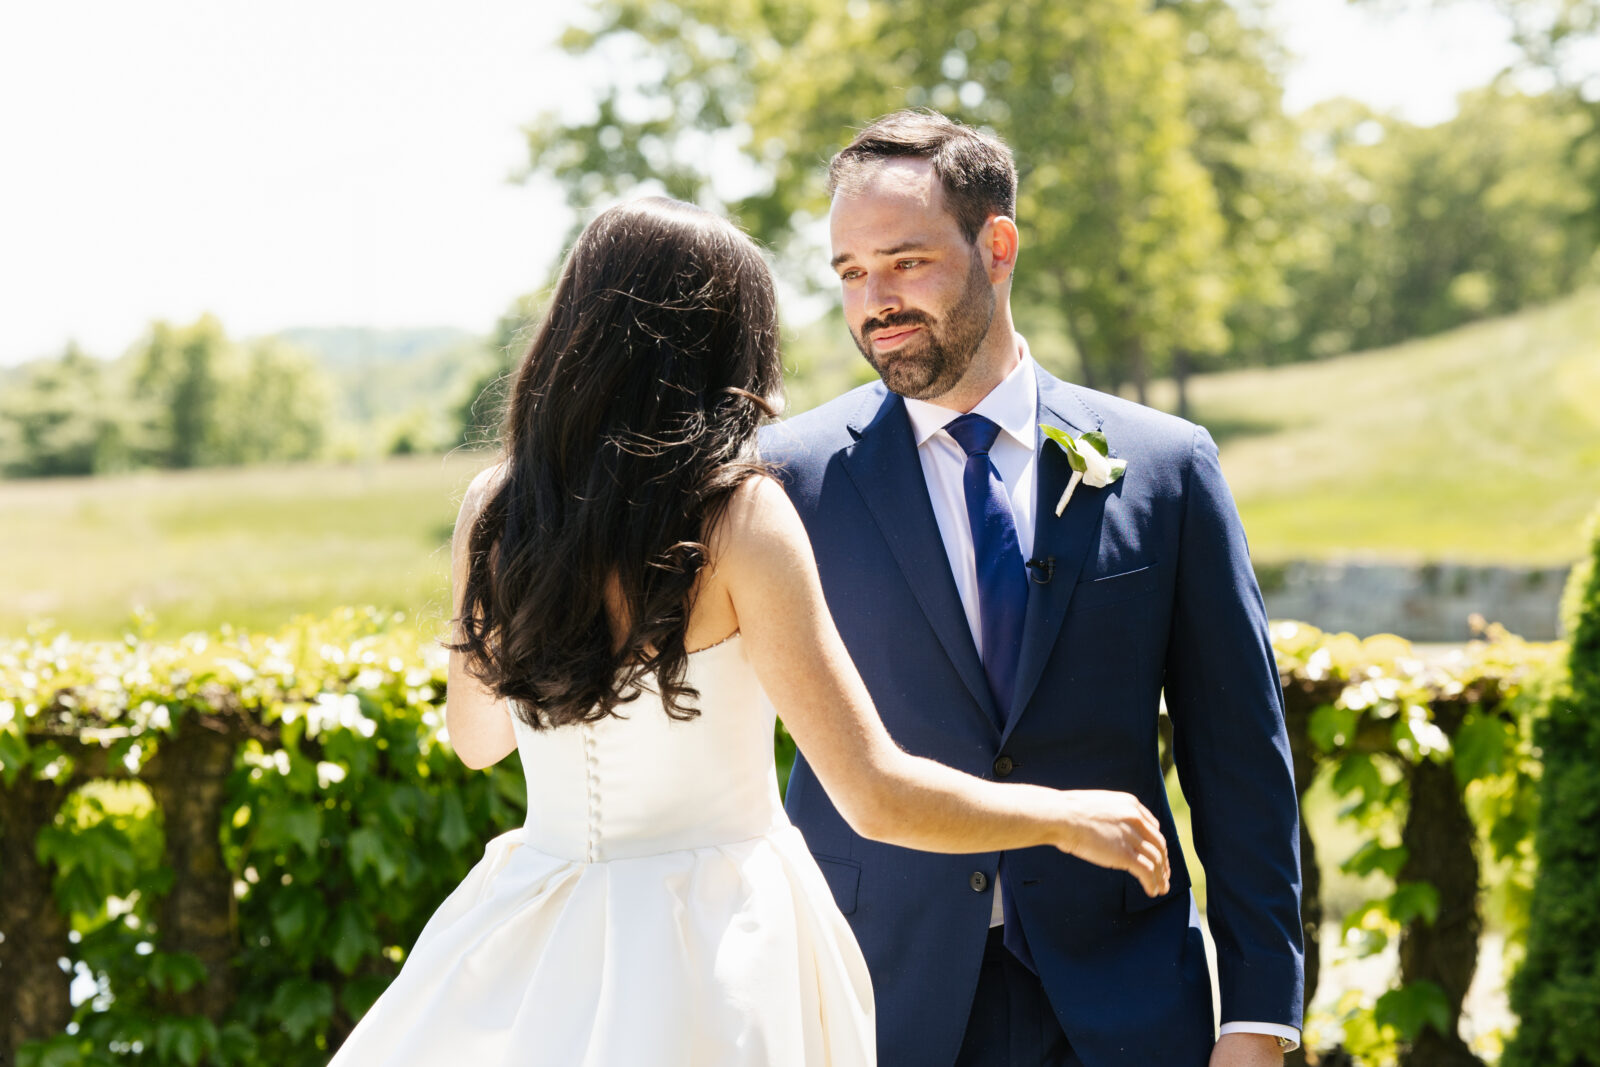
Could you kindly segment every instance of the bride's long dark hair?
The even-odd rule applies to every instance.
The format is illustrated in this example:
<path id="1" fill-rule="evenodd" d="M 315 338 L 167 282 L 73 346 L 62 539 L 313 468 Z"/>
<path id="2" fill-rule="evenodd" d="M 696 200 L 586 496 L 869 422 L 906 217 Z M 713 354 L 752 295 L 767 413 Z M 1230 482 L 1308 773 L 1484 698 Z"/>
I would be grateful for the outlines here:
<path id="1" fill-rule="evenodd" d="M 612 208 L 588 224 L 569 254 L 548 310 L 516 373 L 503 429 L 504 469 L 470 533 L 468 570 L 459 622 L 471 673 L 499 696 L 515 699 L 519 716 L 536 728 L 602 719 L 651 685 L 675 719 L 693 718 L 696 691 L 686 683 L 685 631 L 697 578 L 707 561 L 706 541 L 739 484 L 762 469 L 755 452 L 756 430 L 782 386 L 773 280 L 754 243 L 732 223 L 691 205 L 653 197 Z"/>

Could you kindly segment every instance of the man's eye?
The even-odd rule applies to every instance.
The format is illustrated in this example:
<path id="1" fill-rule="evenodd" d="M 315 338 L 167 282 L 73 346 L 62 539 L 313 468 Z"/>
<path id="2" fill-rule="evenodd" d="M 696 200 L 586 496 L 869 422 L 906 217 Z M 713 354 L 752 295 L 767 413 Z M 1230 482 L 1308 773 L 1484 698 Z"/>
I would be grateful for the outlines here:
<path id="1" fill-rule="evenodd" d="M 862 273 L 858 270 L 849 270 L 840 273 L 839 277 L 841 281 L 852 281 L 859 277 Z"/>
<path id="2" fill-rule="evenodd" d="M 913 267 L 921 265 L 924 261 L 920 259 L 905 259 L 898 261 L 896 265 L 898 269 L 909 269 Z"/>

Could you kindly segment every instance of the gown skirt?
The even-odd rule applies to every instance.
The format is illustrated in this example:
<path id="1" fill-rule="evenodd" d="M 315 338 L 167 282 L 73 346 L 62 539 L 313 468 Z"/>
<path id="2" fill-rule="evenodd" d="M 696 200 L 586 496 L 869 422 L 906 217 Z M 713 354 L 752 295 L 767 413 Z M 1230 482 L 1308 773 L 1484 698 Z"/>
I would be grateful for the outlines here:
<path id="1" fill-rule="evenodd" d="M 772 753 L 772 715 L 736 636 L 690 656 L 688 680 L 700 691 L 698 718 L 673 721 L 650 692 L 625 707 L 622 718 L 536 731 L 513 719 L 530 796 L 527 824 L 490 840 L 483 857 L 431 917 L 396 978 L 340 1048 L 330 1067 L 466 1065 L 470 1067 L 863 1067 L 875 1063 L 872 990 L 864 959 L 818 867 L 778 801 Z"/>

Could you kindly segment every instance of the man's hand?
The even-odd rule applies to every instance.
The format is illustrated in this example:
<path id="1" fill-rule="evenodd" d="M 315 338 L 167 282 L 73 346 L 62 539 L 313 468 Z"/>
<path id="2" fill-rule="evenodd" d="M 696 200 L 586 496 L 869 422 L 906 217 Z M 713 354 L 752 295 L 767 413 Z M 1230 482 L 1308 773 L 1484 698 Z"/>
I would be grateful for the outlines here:
<path id="1" fill-rule="evenodd" d="M 1265 1034 L 1233 1032 L 1221 1036 L 1214 1047 L 1210 1060 L 1210 1067 L 1282 1067 L 1283 1054 L 1275 1037 Z"/>

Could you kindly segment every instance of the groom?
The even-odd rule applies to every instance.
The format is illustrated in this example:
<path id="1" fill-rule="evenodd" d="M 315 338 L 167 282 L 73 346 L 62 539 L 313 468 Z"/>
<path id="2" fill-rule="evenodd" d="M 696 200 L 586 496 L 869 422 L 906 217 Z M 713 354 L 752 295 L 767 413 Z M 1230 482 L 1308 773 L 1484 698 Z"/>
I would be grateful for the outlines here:
<path id="1" fill-rule="evenodd" d="M 882 379 L 769 430 L 762 440 L 811 536 L 830 609 L 889 731 L 904 749 L 995 780 L 1132 792 L 1159 818 L 1172 854 L 1172 891 L 1152 900 L 1133 878 L 1045 848 L 962 856 L 921 853 L 868 841 L 849 830 L 802 759 L 796 762 L 786 801 L 865 951 L 877 995 L 880 1062 L 886 1067 L 1048 1064 L 1093 1067 L 1251 1067 L 1276 1064 L 1299 1037 L 1302 991 L 1296 801 L 1274 660 L 1241 526 L 1206 431 L 1156 411 L 1056 380 L 1041 369 L 1012 325 L 1008 292 L 1019 249 L 1013 161 L 1000 141 L 933 113 L 902 112 L 877 120 L 833 159 L 829 171 L 833 262 L 854 341 Z M 1174 756 L 1208 880 L 1208 921 L 1217 944 L 1222 1017 L 1217 1037 L 1201 932 L 1158 761 L 1157 721 L 1163 694 L 1174 726 Z M 1067 453 L 1041 434 L 1042 422 L 1076 437 L 1097 430 L 1126 469 L 1120 480 L 1082 479 L 1060 509 L 1073 472 Z"/>

